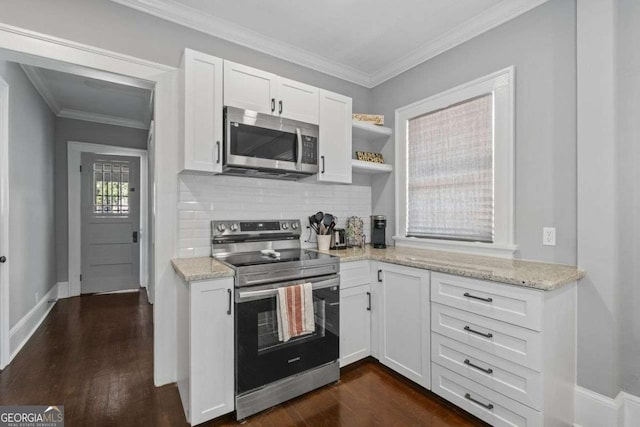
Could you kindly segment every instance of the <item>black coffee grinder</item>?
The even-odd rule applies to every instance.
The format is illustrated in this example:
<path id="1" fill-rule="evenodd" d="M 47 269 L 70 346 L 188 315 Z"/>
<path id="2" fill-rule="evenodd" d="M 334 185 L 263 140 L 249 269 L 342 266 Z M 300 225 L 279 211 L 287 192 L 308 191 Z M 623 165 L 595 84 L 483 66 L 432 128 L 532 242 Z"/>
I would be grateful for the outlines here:
<path id="1" fill-rule="evenodd" d="M 373 248 L 386 248 L 386 216 L 382 215 L 371 215 L 371 241 Z"/>

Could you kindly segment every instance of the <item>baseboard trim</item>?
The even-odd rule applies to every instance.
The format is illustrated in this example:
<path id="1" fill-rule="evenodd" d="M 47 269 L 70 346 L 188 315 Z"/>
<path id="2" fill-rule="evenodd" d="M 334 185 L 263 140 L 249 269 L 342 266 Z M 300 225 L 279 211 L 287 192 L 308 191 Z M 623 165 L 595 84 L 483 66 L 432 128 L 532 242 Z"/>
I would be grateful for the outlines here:
<path id="1" fill-rule="evenodd" d="M 68 281 L 64 282 L 59 282 L 57 283 L 58 291 L 58 299 L 62 299 L 71 297 L 70 292 L 70 285 Z"/>
<path id="2" fill-rule="evenodd" d="M 613 399 L 584 388 L 576 386 L 575 399 L 575 420 L 574 427 L 598 427 L 602 426 L 621 427 L 634 427 L 640 424 L 640 397 L 622 391 Z"/>
<path id="3" fill-rule="evenodd" d="M 55 305 L 58 295 L 58 286 L 54 285 L 40 300 L 10 331 L 10 355 L 9 364 L 19 352 L 41 324 Z M 48 301 L 53 300 L 53 302 Z"/>

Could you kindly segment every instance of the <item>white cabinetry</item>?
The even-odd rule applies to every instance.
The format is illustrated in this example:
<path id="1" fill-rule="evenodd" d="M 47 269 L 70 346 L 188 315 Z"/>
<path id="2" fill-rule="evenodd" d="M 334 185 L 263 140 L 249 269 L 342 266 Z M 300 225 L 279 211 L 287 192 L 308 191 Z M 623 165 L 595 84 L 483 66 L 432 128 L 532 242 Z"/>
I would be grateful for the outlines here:
<path id="1" fill-rule="evenodd" d="M 432 320 L 432 391 L 495 426 L 552 426 L 573 425 L 573 397 L 575 382 L 575 319 L 576 289 L 575 284 L 566 285 L 557 290 L 545 292 L 433 272 L 431 278 Z"/>
<path id="2" fill-rule="evenodd" d="M 178 347 L 178 387 L 188 423 L 195 425 L 234 411 L 234 335 L 233 296 L 234 284 L 233 277 L 215 280 L 187 283 L 181 282 L 178 287 L 177 298 L 178 321 L 177 325 Z"/>
<path id="3" fill-rule="evenodd" d="M 264 71 L 229 61 L 224 61 L 224 105 L 230 106 L 314 124 L 318 124 L 319 98 L 319 89 L 315 87 L 298 82 Z"/>
<path id="4" fill-rule="evenodd" d="M 430 332 L 429 271 L 379 262 L 378 267 L 379 281 L 378 285 L 379 323 L 379 361 L 392 369 L 424 387 L 430 390 Z"/>
<path id="5" fill-rule="evenodd" d="M 183 139 L 182 164 L 182 169 L 199 172 L 216 173 L 222 172 L 223 99 L 222 93 L 223 79 L 223 63 L 222 59 L 194 51 L 189 49 L 185 49 L 181 65 L 180 128 Z"/>
<path id="6" fill-rule="evenodd" d="M 341 264 L 340 305 L 340 367 L 344 366 L 367 357 L 371 354 L 371 320 L 372 306 L 369 267 L 369 261 L 360 261 Z"/>
<path id="7" fill-rule="evenodd" d="M 348 97 L 320 89 L 319 137 L 319 167 L 318 180 L 324 182 L 345 183 L 350 184 L 352 180 L 352 99 Z"/>

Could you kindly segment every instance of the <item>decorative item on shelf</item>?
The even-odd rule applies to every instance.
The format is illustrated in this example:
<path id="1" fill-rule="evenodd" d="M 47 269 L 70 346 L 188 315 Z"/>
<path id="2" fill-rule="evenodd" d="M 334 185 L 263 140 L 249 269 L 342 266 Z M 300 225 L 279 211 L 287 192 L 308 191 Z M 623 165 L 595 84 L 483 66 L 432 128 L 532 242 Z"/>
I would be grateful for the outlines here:
<path id="1" fill-rule="evenodd" d="M 346 226 L 347 246 L 352 247 L 361 246 L 364 236 L 363 231 L 364 223 L 362 219 L 356 216 L 352 216 L 347 219 Z"/>
<path id="2" fill-rule="evenodd" d="M 352 116 L 353 120 L 370 123 L 375 125 L 382 126 L 384 125 L 384 115 L 363 114 L 361 113 L 353 113 Z"/>
<path id="3" fill-rule="evenodd" d="M 366 152 L 356 151 L 357 160 L 365 161 L 369 162 L 378 163 L 384 163 L 384 159 L 381 153 Z"/>

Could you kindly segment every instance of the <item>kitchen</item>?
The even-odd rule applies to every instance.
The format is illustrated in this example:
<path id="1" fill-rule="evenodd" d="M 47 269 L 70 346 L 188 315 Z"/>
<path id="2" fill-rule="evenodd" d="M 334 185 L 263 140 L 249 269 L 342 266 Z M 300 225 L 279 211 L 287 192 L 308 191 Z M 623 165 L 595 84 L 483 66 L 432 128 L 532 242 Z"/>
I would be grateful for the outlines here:
<path id="1" fill-rule="evenodd" d="M 613 3 L 551 0 L 526 6 L 509 18 L 496 19 L 446 51 L 435 49 L 410 65 L 389 67 L 368 83 L 354 84 L 356 73 L 339 79 L 324 62 L 315 68 L 296 65 L 204 34 L 213 31 L 202 23 L 197 32 L 111 2 L 100 1 L 69 7 L 79 22 L 93 23 L 94 31 L 74 35 L 61 11 L 43 4 L 51 19 L 27 15 L 19 4 L 7 8 L 0 20 L 14 26 L 137 57 L 146 57 L 186 72 L 167 86 L 156 86 L 157 116 L 170 118 L 157 124 L 157 179 L 155 280 L 154 365 L 156 386 L 180 382 L 183 312 L 179 303 L 182 283 L 169 261 L 211 256 L 211 221 L 227 221 L 225 227 L 253 220 L 299 222 L 301 250 L 317 246 L 306 230 L 309 216 L 321 210 L 338 216 L 338 228 L 346 228 L 347 217 L 361 217 L 368 243 L 371 238 L 371 215 L 384 215 L 387 221 L 384 241 L 392 250 L 407 251 L 401 258 L 368 249 L 356 259 L 340 262 L 340 293 L 351 290 L 357 303 L 367 303 L 371 291 L 369 349 L 361 353 L 384 362 L 380 353 L 380 294 L 387 282 L 401 276 L 397 264 L 427 273 L 406 278 L 407 292 L 425 305 L 409 309 L 430 321 L 410 333 L 429 337 L 430 349 L 410 344 L 412 363 L 420 355 L 419 365 L 437 368 L 426 371 L 393 369 L 400 375 L 438 394 L 433 377 L 452 370 L 434 360 L 434 344 L 443 334 L 433 317 L 452 319 L 453 302 L 433 291 L 444 273 L 477 281 L 502 283 L 494 293 L 523 290 L 526 299 L 535 294 L 538 320 L 493 317 L 499 314 L 474 313 L 477 330 L 488 334 L 484 317 L 509 325 L 533 340 L 547 339 L 549 326 L 541 321 L 552 308 L 542 296 L 569 289 L 578 301 L 563 313 L 576 319 L 577 330 L 557 330 L 560 342 L 576 342 L 575 357 L 554 357 L 564 372 L 574 371 L 572 396 L 562 399 L 567 424 L 608 425 L 613 416 L 629 423 L 635 407 L 637 368 L 633 358 L 637 323 L 633 315 L 634 232 L 634 199 L 617 195 L 626 188 L 634 193 L 634 150 L 621 142 L 633 139 L 632 93 L 613 83 L 620 81 L 634 88 L 633 55 L 623 55 L 632 36 L 636 5 L 623 1 Z M 413 253 L 401 232 L 409 227 L 397 201 L 403 169 L 399 120 L 415 118 L 408 107 L 482 78 L 493 78 L 502 71 L 512 76 L 514 137 L 512 169 L 505 163 L 506 176 L 512 175 L 512 201 L 494 205 L 509 218 L 509 205 L 513 206 L 511 226 L 506 220 L 503 244 L 491 251 L 496 263 L 467 260 L 464 268 L 451 268 L 450 260 Z M 322 126 L 323 110 L 319 105 L 318 173 L 296 182 L 223 175 L 198 169 L 224 166 L 223 108 L 226 104 L 227 62 L 274 76 L 276 84 L 301 83 L 304 88 L 312 87 L 330 105 L 324 112 L 335 114 L 332 126 Z M 517 276 L 507 276 L 504 263 L 517 266 L 521 259 L 576 267 L 587 273 L 584 279 L 569 274 L 568 285 L 544 292 L 514 285 Z M 549 392 L 519 396 L 490 388 L 497 398 L 480 399 L 477 387 L 468 395 L 486 405 L 537 412 L 530 423 L 539 424 L 547 411 L 542 403 Z M 547 365 L 545 344 L 538 360 L 496 352 L 492 356 L 538 373 L 539 380 L 559 367 Z M 383 114 L 387 130 L 370 136 L 351 121 L 351 113 Z M 382 153 L 387 171 L 357 163 L 356 151 Z M 178 64 L 186 48 L 200 59 L 194 80 L 187 77 L 189 63 Z M 453 403 L 477 416 L 489 412 L 461 394 L 466 403 Z M 323 131 L 345 141 L 323 152 Z M 465 293 L 499 301 L 464 280 Z M 268 115 L 280 108 L 278 96 L 264 97 Z M 555 246 L 543 244 L 544 228 L 555 228 Z M 120 28 L 122 37 L 115 37 L 100 24 L 102 18 Z M 202 146 L 197 145 L 198 133 L 222 132 Z M 179 109 L 181 92 L 196 80 L 195 90 L 186 93 L 185 110 Z M 224 316 L 227 312 L 227 290 L 236 291 L 223 276 Z M 318 183 L 324 155 L 329 184 Z M 2 49 L 26 50 L 3 37 Z M 530 272 L 531 286 L 550 279 Z M 205 95 L 216 88 L 224 93 L 217 102 Z M 507 394 L 510 404 L 492 401 Z M 620 145 L 600 143 L 622 137 Z M 186 129 L 197 131 L 190 143 Z M 349 283 L 350 268 L 359 279 Z M 144 29 L 155 29 L 153 42 Z M 215 120 L 192 120 L 200 114 Z M 395 314 L 386 325 L 394 330 Z M 507 251 L 516 261 L 502 260 Z M 170 117 L 171 104 L 179 117 Z M 283 109 L 288 114 L 288 100 L 284 98 Z M 629 225 L 623 234 L 617 224 Z M 240 83 L 239 89 L 258 88 Z M 347 114 L 347 97 L 353 103 Z M 619 102 L 631 108 L 614 108 Z M 189 105 L 198 107 L 186 114 Z"/>

